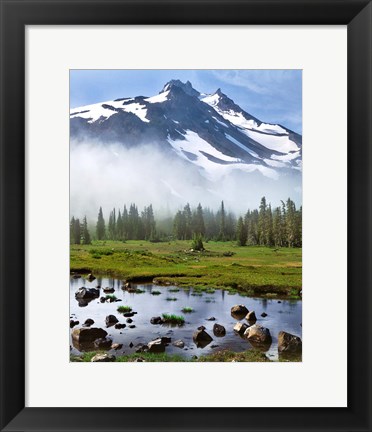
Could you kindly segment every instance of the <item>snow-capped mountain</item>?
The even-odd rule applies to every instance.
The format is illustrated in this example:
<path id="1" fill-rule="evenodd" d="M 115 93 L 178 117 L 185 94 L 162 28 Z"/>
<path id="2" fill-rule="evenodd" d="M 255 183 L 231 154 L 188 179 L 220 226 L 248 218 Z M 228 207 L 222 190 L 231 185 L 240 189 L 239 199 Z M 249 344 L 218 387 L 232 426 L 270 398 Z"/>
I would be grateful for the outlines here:
<path id="1" fill-rule="evenodd" d="M 119 143 L 128 148 L 132 148 L 144 144 L 156 144 L 166 152 L 171 153 L 197 168 L 202 175 L 211 181 L 216 176 L 236 170 L 249 173 L 255 172 L 272 179 L 277 179 L 282 176 L 300 175 L 302 163 L 302 136 L 280 125 L 265 123 L 245 111 L 219 89 L 214 94 L 203 94 L 194 89 L 189 81 L 184 83 L 178 80 L 170 80 L 158 94 L 150 97 L 140 96 L 129 98 L 122 98 L 72 109 L 70 113 L 70 138 L 76 142 L 92 138 L 103 143 Z"/>

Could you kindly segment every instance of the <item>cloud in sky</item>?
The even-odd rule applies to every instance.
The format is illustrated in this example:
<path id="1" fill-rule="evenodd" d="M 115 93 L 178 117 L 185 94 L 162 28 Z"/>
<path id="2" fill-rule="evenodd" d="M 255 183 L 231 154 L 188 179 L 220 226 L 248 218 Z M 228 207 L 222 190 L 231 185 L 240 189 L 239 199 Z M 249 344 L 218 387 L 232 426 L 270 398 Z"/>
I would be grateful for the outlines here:
<path id="1" fill-rule="evenodd" d="M 139 95 L 150 96 L 157 94 L 168 80 L 172 79 L 189 80 L 198 91 L 205 93 L 212 93 L 219 88 L 245 110 L 262 121 L 272 123 L 279 123 L 297 132 L 302 134 L 302 70 L 276 70 L 271 70 L 71 70 L 70 75 L 70 104 L 72 108 L 122 97 L 130 97 Z"/>

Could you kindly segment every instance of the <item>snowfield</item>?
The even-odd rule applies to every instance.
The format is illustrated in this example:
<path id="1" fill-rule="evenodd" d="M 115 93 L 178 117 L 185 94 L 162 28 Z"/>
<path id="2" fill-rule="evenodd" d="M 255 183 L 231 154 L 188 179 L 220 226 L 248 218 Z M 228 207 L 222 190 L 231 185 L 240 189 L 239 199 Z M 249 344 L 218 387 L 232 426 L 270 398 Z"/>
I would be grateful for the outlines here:
<path id="1" fill-rule="evenodd" d="M 194 132 L 190 130 L 187 130 L 185 135 L 185 140 L 173 140 L 168 136 L 168 141 L 180 157 L 189 161 L 189 159 L 183 151 L 190 153 L 197 158 L 192 162 L 202 169 L 202 173 L 210 180 L 215 181 L 231 173 L 231 171 L 236 170 L 247 172 L 259 171 L 265 176 L 275 180 L 279 178 L 278 173 L 274 170 L 264 166 L 263 165 L 242 163 L 239 159 L 233 158 L 224 154 L 216 149 Z M 222 164 L 214 162 L 209 159 L 202 152 L 209 154 L 221 160 L 230 163 L 228 164 Z"/>

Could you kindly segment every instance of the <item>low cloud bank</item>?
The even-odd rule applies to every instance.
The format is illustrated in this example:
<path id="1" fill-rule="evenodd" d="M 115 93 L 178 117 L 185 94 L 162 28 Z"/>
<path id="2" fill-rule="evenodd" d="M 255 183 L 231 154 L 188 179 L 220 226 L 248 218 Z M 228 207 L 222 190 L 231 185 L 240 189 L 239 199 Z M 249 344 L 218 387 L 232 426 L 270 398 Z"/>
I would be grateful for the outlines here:
<path id="1" fill-rule="evenodd" d="M 96 219 L 99 207 L 102 206 L 106 218 L 113 207 L 122 209 L 125 204 L 136 203 L 140 210 L 151 203 L 158 217 L 169 216 L 189 202 L 192 207 L 201 202 L 203 206 L 217 210 L 222 200 L 224 200 L 226 208 L 238 214 L 246 212 L 248 208 L 258 208 L 261 197 L 265 196 L 273 206 L 280 205 L 280 201 L 291 197 L 297 204 L 301 204 L 301 176 L 282 176 L 277 180 L 265 178 L 259 172 L 247 173 L 236 170 L 214 182 L 209 181 L 199 169 L 171 152 L 155 145 L 146 145 L 129 149 L 119 145 L 105 145 L 95 142 L 72 142 L 70 148 L 70 214 L 79 217 L 87 216 L 92 221 Z"/>

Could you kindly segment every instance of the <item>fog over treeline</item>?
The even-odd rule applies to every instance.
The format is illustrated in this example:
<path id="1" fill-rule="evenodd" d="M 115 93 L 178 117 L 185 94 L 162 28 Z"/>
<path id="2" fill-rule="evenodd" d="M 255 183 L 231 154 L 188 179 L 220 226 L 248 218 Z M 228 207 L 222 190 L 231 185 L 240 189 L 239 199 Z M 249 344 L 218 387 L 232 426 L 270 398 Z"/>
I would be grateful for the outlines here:
<path id="1" fill-rule="evenodd" d="M 201 174 L 198 167 L 181 159 L 178 155 L 153 144 L 127 148 L 120 144 L 105 144 L 90 141 L 78 142 L 72 141 L 70 147 L 70 215 L 81 218 L 86 216 L 89 223 L 96 221 L 99 206 L 107 213 L 113 208 L 120 208 L 133 202 L 141 209 L 151 203 L 157 218 L 171 217 L 187 203 L 195 208 L 200 201 L 204 207 L 217 211 L 223 200 L 227 209 L 239 215 L 245 214 L 248 209 L 258 208 L 262 195 L 274 206 L 281 206 L 281 201 L 291 197 L 298 207 L 302 204 L 301 189 L 301 175 L 283 175 L 277 180 L 264 177 L 260 172 L 247 173 L 237 170 L 230 171 L 229 175 L 224 175 L 224 170 L 219 170 L 218 164 L 212 178 Z"/>

